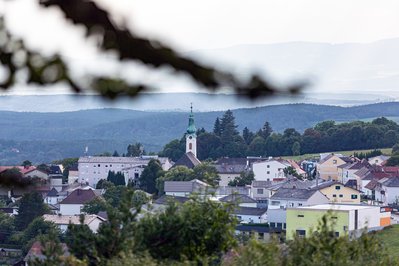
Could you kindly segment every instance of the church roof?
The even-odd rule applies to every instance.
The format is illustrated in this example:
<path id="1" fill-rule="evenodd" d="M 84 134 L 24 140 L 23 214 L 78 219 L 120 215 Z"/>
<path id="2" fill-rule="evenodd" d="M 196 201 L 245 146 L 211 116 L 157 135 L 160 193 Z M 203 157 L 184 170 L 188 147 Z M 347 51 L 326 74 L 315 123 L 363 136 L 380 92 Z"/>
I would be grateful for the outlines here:
<path id="1" fill-rule="evenodd" d="M 192 105 L 191 107 L 191 111 L 189 117 L 189 122 L 187 130 L 187 134 L 196 134 L 196 130 L 197 132 L 194 122 L 194 115 L 192 111 Z"/>
<path id="2" fill-rule="evenodd" d="M 187 152 L 189 153 L 185 153 L 173 166 L 173 167 L 180 166 L 186 166 L 186 167 L 191 169 L 200 164 L 202 163 L 195 157 L 195 155 L 191 152 Z"/>

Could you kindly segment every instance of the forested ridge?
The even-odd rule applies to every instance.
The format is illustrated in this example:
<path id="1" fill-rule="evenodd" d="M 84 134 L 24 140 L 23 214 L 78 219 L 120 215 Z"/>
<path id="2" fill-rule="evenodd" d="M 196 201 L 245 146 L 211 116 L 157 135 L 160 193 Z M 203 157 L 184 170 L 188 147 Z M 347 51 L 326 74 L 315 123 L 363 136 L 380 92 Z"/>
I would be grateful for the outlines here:
<path id="1" fill-rule="evenodd" d="M 176 138 L 180 140 L 186 129 L 188 121 L 188 113 L 180 112 L 148 112 L 118 109 L 99 109 L 73 112 L 51 113 L 17 112 L 0 111 L 0 165 L 15 164 L 27 159 L 36 163 L 47 162 L 68 157 L 78 157 L 83 155 L 85 147 L 89 147 L 89 154 L 93 155 L 107 151 L 112 152 L 116 150 L 121 154 L 126 153 L 126 146 L 131 143 L 138 142 L 143 144 L 147 152 L 157 152 L 162 150 L 164 145 Z M 370 121 L 375 118 L 383 116 L 393 119 L 399 118 L 399 103 L 393 102 L 350 107 L 329 106 L 309 104 L 300 104 L 280 105 L 243 109 L 232 110 L 235 118 L 236 129 L 242 135 L 243 128 L 247 127 L 249 131 L 256 133 L 267 120 L 274 132 L 284 134 L 285 129 L 292 128 L 301 134 L 321 121 L 334 120 L 338 124 L 346 121 L 363 120 Z M 203 128 L 208 132 L 212 132 L 216 118 L 223 116 L 223 112 L 200 112 L 195 114 L 195 123 L 198 128 Z M 347 149 L 348 145 L 343 141 L 334 145 L 324 145 L 322 150 L 329 151 Z M 301 146 L 301 153 L 316 152 L 307 146 L 308 140 L 303 139 Z M 271 152 L 274 156 L 289 154 L 293 147 L 286 147 L 280 152 Z M 362 148 L 366 146 L 365 142 L 360 137 L 355 147 Z M 306 132 L 309 140 L 311 132 Z M 375 148 L 367 143 L 368 148 Z"/>

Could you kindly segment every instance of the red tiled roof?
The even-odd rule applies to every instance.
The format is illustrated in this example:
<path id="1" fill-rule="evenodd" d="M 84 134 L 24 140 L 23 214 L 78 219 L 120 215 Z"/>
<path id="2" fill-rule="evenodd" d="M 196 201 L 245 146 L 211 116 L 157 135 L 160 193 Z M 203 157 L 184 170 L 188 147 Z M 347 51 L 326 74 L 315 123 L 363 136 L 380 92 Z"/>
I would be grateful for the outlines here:
<path id="1" fill-rule="evenodd" d="M 31 171 L 35 170 L 37 168 L 34 166 L 25 167 L 23 166 L 0 166 L 0 173 L 6 170 L 13 169 L 11 168 L 15 168 L 19 169 L 22 174 L 24 174 Z"/>

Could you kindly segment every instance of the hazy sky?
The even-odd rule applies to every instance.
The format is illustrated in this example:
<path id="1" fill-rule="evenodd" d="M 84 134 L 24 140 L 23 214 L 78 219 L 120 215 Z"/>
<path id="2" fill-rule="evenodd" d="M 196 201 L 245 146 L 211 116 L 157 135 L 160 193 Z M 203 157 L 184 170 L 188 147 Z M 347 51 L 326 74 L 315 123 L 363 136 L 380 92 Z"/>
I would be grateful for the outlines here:
<path id="1" fill-rule="evenodd" d="M 382 39 L 399 37 L 399 0 L 249 0 L 245 1 L 231 0 L 204 0 L 198 1 L 178 0 L 98 0 L 96 2 L 112 10 L 116 22 L 125 22 L 141 34 L 158 38 L 182 51 L 233 46 L 238 44 L 286 42 L 291 41 L 312 41 L 336 43 L 351 42 L 370 42 Z M 61 13 L 56 10 L 49 12 L 41 11 L 34 0 L 15 0 L 13 1 L 0 1 L 0 10 L 6 14 L 6 21 L 13 32 L 24 37 L 30 46 L 48 52 L 62 51 L 64 55 L 76 64 L 78 71 L 99 71 L 103 70 L 121 72 L 118 67 L 109 64 L 107 59 L 98 60 L 83 38 L 83 30 L 73 29 L 60 19 Z M 169 83 L 158 75 L 149 75 L 149 81 Z M 142 68 L 135 71 L 137 79 L 148 73 L 146 69 Z M 179 91 L 187 82 L 183 80 L 180 86 L 175 86 Z"/>

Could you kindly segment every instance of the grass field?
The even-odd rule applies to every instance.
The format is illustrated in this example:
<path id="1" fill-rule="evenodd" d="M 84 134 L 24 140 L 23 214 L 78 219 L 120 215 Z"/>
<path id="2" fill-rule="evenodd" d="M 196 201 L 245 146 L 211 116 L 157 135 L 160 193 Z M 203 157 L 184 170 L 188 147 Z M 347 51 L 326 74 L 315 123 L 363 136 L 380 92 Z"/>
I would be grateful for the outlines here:
<path id="1" fill-rule="evenodd" d="M 320 154 L 321 153 L 317 153 L 313 154 L 307 154 L 296 156 L 286 156 L 282 158 L 297 160 L 295 161 L 298 161 L 314 158 L 319 158 Z M 363 152 L 363 153 L 371 151 L 374 149 L 370 149 L 366 150 L 361 150 L 343 151 L 336 151 L 331 153 L 342 154 L 348 156 L 353 155 L 355 151 L 356 152 L 358 153 Z M 389 155 L 391 154 L 391 148 L 386 148 L 382 149 L 380 149 L 384 155 Z"/>
<path id="2" fill-rule="evenodd" d="M 381 240 L 384 244 L 388 250 L 388 251 L 391 255 L 396 257 L 399 258 L 399 225 L 394 225 L 390 227 L 376 233 L 377 238 Z"/>

